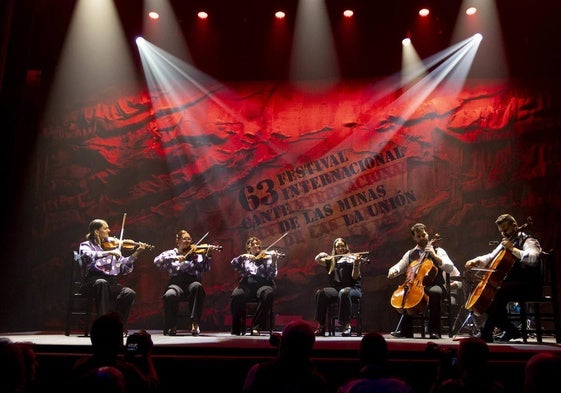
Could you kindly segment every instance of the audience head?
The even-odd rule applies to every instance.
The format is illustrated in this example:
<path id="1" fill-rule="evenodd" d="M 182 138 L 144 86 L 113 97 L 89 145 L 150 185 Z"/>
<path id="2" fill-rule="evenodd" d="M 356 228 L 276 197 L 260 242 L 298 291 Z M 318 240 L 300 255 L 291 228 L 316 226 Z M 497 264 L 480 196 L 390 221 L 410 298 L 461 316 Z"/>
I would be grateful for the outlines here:
<path id="1" fill-rule="evenodd" d="M 17 392 L 26 391 L 30 385 L 34 382 L 36 376 L 37 362 L 36 356 L 32 343 L 26 342 L 13 342 L 8 339 L 0 339 L 0 362 L 2 365 L 0 368 L 0 380 L 2 384 L 3 391 L 10 392 Z"/>
<path id="2" fill-rule="evenodd" d="M 110 393 L 126 393 L 126 381 L 122 372 L 117 368 L 109 366 L 104 366 L 88 370 L 80 379 L 80 391 L 84 393 L 95 393 L 99 392 Z"/>
<path id="3" fill-rule="evenodd" d="M 387 343 L 382 334 L 375 332 L 369 332 L 362 337 L 359 349 L 359 360 L 364 364 L 368 364 L 385 365 L 387 361 L 388 353 Z"/>
<path id="4" fill-rule="evenodd" d="M 287 324 L 283 330 L 279 345 L 279 355 L 281 358 L 300 359 L 308 359 L 311 355 L 315 341 L 314 329 L 311 324 L 303 320 L 297 320 Z"/>
<path id="5" fill-rule="evenodd" d="M 118 314 L 114 313 L 110 313 L 108 314 L 102 315 L 93 322 L 90 334 L 90 338 L 92 345 L 93 354 L 106 357 L 114 357 L 123 351 L 123 324 Z"/>
<path id="6" fill-rule="evenodd" d="M 461 340 L 459 343 L 457 358 L 460 369 L 467 370 L 475 370 L 484 369 L 487 367 L 489 354 L 489 349 L 487 344 L 483 339 L 475 337 L 469 337 Z"/>
<path id="7" fill-rule="evenodd" d="M 525 376 L 524 393 L 539 393 L 551 390 L 551 386 L 553 386 L 558 377 L 558 375 L 561 370 L 561 355 L 555 354 L 551 352 L 541 352 L 532 356 L 527 362 L 525 368 Z"/>

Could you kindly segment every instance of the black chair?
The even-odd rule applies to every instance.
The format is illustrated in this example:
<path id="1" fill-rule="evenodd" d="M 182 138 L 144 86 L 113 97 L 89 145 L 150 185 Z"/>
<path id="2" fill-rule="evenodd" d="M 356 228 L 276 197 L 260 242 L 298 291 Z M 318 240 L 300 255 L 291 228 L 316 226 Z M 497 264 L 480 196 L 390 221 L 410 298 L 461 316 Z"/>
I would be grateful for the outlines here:
<path id="1" fill-rule="evenodd" d="M 69 336 L 73 327 L 80 326 L 84 333 L 84 336 L 89 336 L 90 325 L 94 311 L 94 298 L 91 296 L 86 296 L 80 292 L 80 288 L 85 272 L 85 267 L 79 253 L 74 250 L 70 271 L 68 301 L 68 305 L 65 326 L 65 335 Z"/>
<path id="2" fill-rule="evenodd" d="M 192 322 L 191 317 L 191 306 L 190 302 L 186 299 L 181 299 L 178 304 L 177 323 L 178 321 L 177 331 L 184 330 L 182 329 L 190 331 Z"/>
<path id="3" fill-rule="evenodd" d="M 541 254 L 538 267 L 539 269 L 540 293 L 534 295 L 528 294 L 522 294 L 509 303 L 508 312 L 509 319 L 518 323 L 523 342 L 527 343 L 529 337 L 535 336 L 538 343 L 542 343 L 544 335 L 554 335 L 556 343 L 561 343 L 561 327 L 557 271 L 554 254 L 554 249 Z"/>
<path id="4" fill-rule="evenodd" d="M 246 302 L 245 307 L 245 314 L 242 318 L 241 329 L 242 332 L 251 334 L 251 330 L 253 318 L 255 317 L 255 313 L 257 309 L 258 303 L 258 299 L 253 299 Z M 272 305 L 267 319 L 267 327 L 269 331 L 269 335 L 272 335 L 274 327 L 275 321 L 275 317 L 273 307 Z"/>
<path id="5" fill-rule="evenodd" d="M 352 298 L 351 317 L 351 334 L 355 333 L 357 337 L 362 336 L 362 311 L 361 298 Z M 328 308 L 327 319 L 327 328 L 329 336 L 335 336 L 337 329 L 336 324 L 339 312 L 338 308 L 338 303 L 337 301 L 330 304 Z"/>

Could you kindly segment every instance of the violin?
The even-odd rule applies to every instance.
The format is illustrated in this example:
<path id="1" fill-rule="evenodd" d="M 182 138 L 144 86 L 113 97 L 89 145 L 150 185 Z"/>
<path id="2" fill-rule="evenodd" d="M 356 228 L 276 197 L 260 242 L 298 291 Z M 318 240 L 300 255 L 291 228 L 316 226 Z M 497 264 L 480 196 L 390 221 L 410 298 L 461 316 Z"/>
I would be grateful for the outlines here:
<path id="1" fill-rule="evenodd" d="M 361 264 L 370 264 L 370 259 L 364 255 L 370 254 L 369 250 L 364 252 L 359 252 L 351 253 L 351 252 L 343 254 L 328 255 L 328 256 L 324 258 L 327 264 L 329 264 L 328 274 L 332 273 L 336 265 L 335 260 L 336 257 L 349 257 L 354 259 L 360 261 Z"/>
<path id="2" fill-rule="evenodd" d="M 217 251 L 222 251 L 223 247 L 219 245 L 207 244 L 200 244 L 196 245 L 192 245 L 190 250 L 184 255 L 186 256 L 192 254 L 190 253 L 202 254 L 207 252 L 208 251 L 216 250 Z"/>
<path id="3" fill-rule="evenodd" d="M 279 251 L 275 250 L 266 250 L 262 251 L 253 257 L 254 261 L 259 261 L 267 258 L 276 256 L 278 258 L 283 258 L 287 255 Z"/>
<path id="4" fill-rule="evenodd" d="M 150 250 L 154 249 L 155 246 L 145 243 L 141 242 L 137 242 L 133 240 L 129 239 L 125 239 L 121 241 L 117 238 L 113 237 L 110 237 L 103 240 L 101 244 L 102 248 L 106 251 L 113 250 L 119 248 L 127 250 L 132 250 L 143 244 L 146 249 Z"/>

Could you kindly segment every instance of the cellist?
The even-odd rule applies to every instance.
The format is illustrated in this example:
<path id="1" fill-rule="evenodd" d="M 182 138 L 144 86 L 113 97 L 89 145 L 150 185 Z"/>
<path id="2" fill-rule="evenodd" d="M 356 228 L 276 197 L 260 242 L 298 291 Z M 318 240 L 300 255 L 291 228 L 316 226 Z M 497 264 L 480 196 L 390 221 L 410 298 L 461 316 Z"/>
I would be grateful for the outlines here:
<path id="1" fill-rule="evenodd" d="M 493 343 L 493 331 L 496 326 L 502 331 L 495 341 L 500 342 L 507 342 L 512 339 L 520 338 L 520 331 L 509 321 L 507 313 L 507 304 L 512 297 L 520 293 L 531 294 L 536 292 L 538 283 L 538 271 L 537 267 L 541 251 L 541 247 L 538 240 L 520 229 L 514 217 L 509 214 L 501 214 L 495 221 L 497 228 L 503 239 L 492 252 L 467 261 L 465 265 L 466 273 L 473 269 L 485 269 L 497 262 L 496 258 L 503 250 L 510 252 L 514 258 L 514 263 L 496 291 L 492 300 L 486 311 L 487 317 L 479 334 L 486 342 Z"/>
<path id="2" fill-rule="evenodd" d="M 416 265 L 419 259 L 424 256 L 432 261 L 437 270 L 433 282 L 423 288 L 428 297 L 429 323 L 428 332 L 430 339 L 437 339 L 441 338 L 440 324 L 441 314 L 441 299 L 446 293 L 442 271 L 449 273 L 453 272 L 454 264 L 444 249 L 436 246 L 429 241 L 429 235 L 424 224 L 420 223 L 416 223 L 410 229 L 411 234 L 416 246 L 412 249 L 405 252 L 399 262 L 389 268 L 388 274 L 388 278 L 393 278 L 411 271 L 411 267 Z M 404 313 L 399 329 L 391 333 L 394 337 L 413 337 L 412 320 L 410 315 Z"/>

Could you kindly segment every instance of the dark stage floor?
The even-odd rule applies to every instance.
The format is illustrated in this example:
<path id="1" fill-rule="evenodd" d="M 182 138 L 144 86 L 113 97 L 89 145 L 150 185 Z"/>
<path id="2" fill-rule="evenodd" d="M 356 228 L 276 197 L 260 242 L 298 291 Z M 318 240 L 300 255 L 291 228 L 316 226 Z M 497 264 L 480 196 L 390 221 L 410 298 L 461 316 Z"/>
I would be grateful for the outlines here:
<path id="1" fill-rule="evenodd" d="M 241 391 L 244 376 L 251 364 L 275 356 L 276 350 L 269 342 L 269 335 L 254 336 L 233 336 L 226 332 L 204 332 L 196 338 L 185 332 L 173 337 L 165 336 L 159 331 L 150 331 L 154 345 L 153 357 L 159 374 L 162 380 L 162 392 L 175 391 L 174 384 L 188 383 L 195 390 L 210 390 L 228 388 L 229 393 Z M 417 392 L 427 392 L 441 362 L 448 359 L 441 355 L 456 352 L 460 338 L 468 336 L 447 337 L 437 340 L 431 340 L 418 337 L 411 339 L 399 339 L 385 333 L 390 353 L 390 364 L 395 373 L 408 380 Z M 76 332 L 67 337 L 61 332 L 15 332 L 11 333 L 0 333 L 0 337 L 6 337 L 14 341 L 25 341 L 34 343 L 40 364 L 40 378 L 43 388 L 56 388 L 77 357 L 90 353 L 90 340 Z M 555 343 L 554 337 L 548 337 L 539 345 L 534 338 L 525 343 L 520 340 L 504 344 L 490 344 L 490 366 L 499 377 L 504 380 L 509 392 L 521 392 L 525 363 L 533 354 L 544 351 L 553 351 L 561 353 L 561 345 Z M 338 334 L 334 337 L 318 337 L 315 344 L 314 359 L 319 369 L 324 372 L 335 392 L 338 385 L 348 379 L 358 370 L 357 353 L 361 337 L 342 337 Z M 427 351 L 429 342 L 436 344 L 442 351 Z M 208 378 L 213 372 L 217 378 Z"/>

